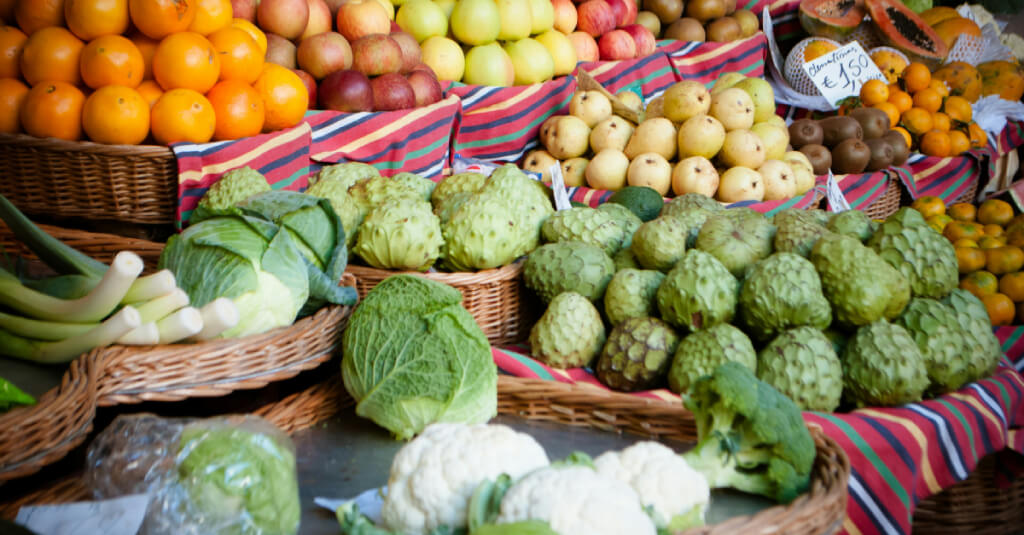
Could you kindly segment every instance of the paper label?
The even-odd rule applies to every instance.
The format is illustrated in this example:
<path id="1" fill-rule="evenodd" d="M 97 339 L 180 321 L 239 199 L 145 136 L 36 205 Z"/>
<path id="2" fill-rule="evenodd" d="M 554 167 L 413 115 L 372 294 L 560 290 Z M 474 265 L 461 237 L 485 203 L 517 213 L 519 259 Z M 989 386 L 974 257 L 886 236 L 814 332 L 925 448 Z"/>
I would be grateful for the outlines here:
<path id="1" fill-rule="evenodd" d="M 557 162 L 550 167 L 549 172 L 551 176 L 551 187 L 553 192 L 555 208 L 560 211 L 569 209 L 572 207 L 570 198 L 566 187 L 564 181 L 560 164 Z"/>
<path id="2" fill-rule="evenodd" d="M 468 172 L 474 172 L 489 176 L 502 165 L 500 164 L 472 158 L 467 158 L 456 156 L 454 159 L 452 169 L 453 174 Z"/>
<path id="3" fill-rule="evenodd" d="M 851 210 L 851 207 L 846 199 L 844 194 L 838 184 L 832 172 L 829 170 L 826 187 L 826 194 L 830 211 L 837 213 Z"/>
<path id="4" fill-rule="evenodd" d="M 804 63 L 802 67 L 817 88 L 833 108 L 838 108 L 838 102 L 848 97 L 859 95 L 861 86 L 870 79 L 884 79 L 883 75 L 858 41 L 855 40 L 810 62 Z"/>
<path id="5" fill-rule="evenodd" d="M 37 533 L 48 535 L 93 535 L 99 533 L 106 535 L 133 535 L 137 534 L 143 522 L 149 501 L 149 496 L 144 494 L 135 494 L 108 500 L 69 503 L 53 505 L 25 506 L 20 509 L 15 521 L 19 524 Z"/>
<path id="6" fill-rule="evenodd" d="M 384 498 L 387 492 L 387 486 L 366 490 L 354 498 L 350 499 L 338 499 L 323 497 L 314 497 L 314 503 L 321 507 L 336 513 L 337 508 L 349 502 L 354 502 L 359 508 L 360 513 L 364 515 L 372 522 L 377 525 L 382 525 L 382 519 L 381 511 Z"/>

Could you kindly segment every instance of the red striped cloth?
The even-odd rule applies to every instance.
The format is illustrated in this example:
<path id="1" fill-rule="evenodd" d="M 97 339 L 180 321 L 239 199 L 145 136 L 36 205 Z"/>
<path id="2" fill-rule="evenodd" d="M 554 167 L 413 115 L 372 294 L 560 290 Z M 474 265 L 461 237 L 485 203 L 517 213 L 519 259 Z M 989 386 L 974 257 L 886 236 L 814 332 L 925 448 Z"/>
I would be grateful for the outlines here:
<path id="1" fill-rule="evenodd" d="M 582 62 L 578 63 L 574 75 L 581 69 L 586 71 L 598 81 L 605 89 L 614 94 L 624 90 L 632 90 L 647 101 L 659 95 L 680 79 L 677 73 L 674 69 L 664 51 L 660 48 L 647 57 L 628 60 L 614 61 Z"/>
<path id="2" fill-rule="evenodd" d="M 171 146 L 177 160 L 178 172 L 178 204 L 176 224 L 179 229 L 184 225 L 206 190 L 226 172 L 236 168 L 248 166 L 262 173 L 274 188 L 301 191 L 306 188 L 309 169 L 310 138 L 311 130 L 309 124 L 303 123 L 293 128 L 236 140 L 202 144 L 178 143 Z"/>
<path id="3" fill-rule="evenodd" d="M 884 170 L 872 173 L 835 175 L 835 179 L 846 200 L 852 209 L 865 210 L 882 197 L 886 190 L 890 179 L 890 174 Z"/>
<path id="4" fill-rule="evenodd" d="M 986 180 L 985 174 L 986 166 L 982 163 L 988 159 L 987 151 L 972 151 L 965 155 L 946 158 L 930 157 L 915 153 L 903 166 L 893 168 L 913 200 L 922 196 L 937 196 L 947 204 L 951 204 L 961 197 L 975 183 Z"/>
<path id="5" fill-rule="evenodd" d="M 710 87 L 721 74 L 729 72 L 739 72 L 751 77 L 763 77 L 767 52 L 767 39 L 762 31 L 748 38 L 726 43 L 704 42 L 663 41 L 661 48 L 666 54 L 681 79 L 699 81 Z"/>
<path id="6" fill-rule="evenodd" d="M 1001 155 L 1024 145 L 1024 122 L 1011 120 L 1006 125 L 995 142 L 995 147 L 998 152 L 997 154 Z"/>
<path id="7" fill-rule="evenodd" d="M 759 202 L 746 201 L 731 204 L 727 207 L 748 207 L 769 216 L 773 216 L 776 212 L 786 209 L 806 209 L 817 208 L 820 200 L 825 196 L 823 183 L 819 183 L 816 187 L 802 195 L 784 200 Z M 616 192 L 608 190 L 599 190 L 582 187 L 572 187 L 568 189 L 570 200 L 582 203 L 595 208 L 607 201 L 607 199 Z"/>

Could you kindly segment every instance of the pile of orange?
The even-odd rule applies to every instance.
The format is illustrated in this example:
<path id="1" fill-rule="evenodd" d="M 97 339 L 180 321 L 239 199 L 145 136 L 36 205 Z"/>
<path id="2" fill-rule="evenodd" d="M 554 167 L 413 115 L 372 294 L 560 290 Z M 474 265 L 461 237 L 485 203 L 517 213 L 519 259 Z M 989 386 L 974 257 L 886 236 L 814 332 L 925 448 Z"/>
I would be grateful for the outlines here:
<path id="1" fill-rule="evenodd" d="M 1024 224 L 1024 215 L 1016 215 L 1011 204 L 998 199 L 988 199 L 977 206 L 963 202 L 945 206 L 938 197 L 920 197 L 911 205 L 925 215 L 929 223 L 954 244 L 961 276 L 960 287 L 973 293 L 986 305 L 992 325 L 1024 324 Z"/>
<path id="2" fill-rule="evenodd" d="M 267 38 L 252 22 L 233 18 L 231 0 L 12 0 L 0 3 L 0 70 L 0 132 L 113 144 L 139 144 L 148 140 L 160 144 L 235 139 L 293 126 L 300 122 L 308 107 L 308 92 L 299 76 L 287 68 L 264 62 Z"/>
<path id="3" fill-rule="evenodd" d="M 987 135 L 973 120 L 973 114 L 970 101 L 960 96 L 951 96 L 949 89 L 944 81 L 932 78 L 931 71 L 922 63 L 912 62 L 903 71 L 896 82 L 888 84 L 883 80 L 870 80 L 861 87 L 859 100 L 862 105 L 883 110 L 889 117 L 891 126 L 905 137 L 910 148 L 928 156 L 943 157 L 957 156 L 971 149 L 984 147 L 987 143 Z"/>

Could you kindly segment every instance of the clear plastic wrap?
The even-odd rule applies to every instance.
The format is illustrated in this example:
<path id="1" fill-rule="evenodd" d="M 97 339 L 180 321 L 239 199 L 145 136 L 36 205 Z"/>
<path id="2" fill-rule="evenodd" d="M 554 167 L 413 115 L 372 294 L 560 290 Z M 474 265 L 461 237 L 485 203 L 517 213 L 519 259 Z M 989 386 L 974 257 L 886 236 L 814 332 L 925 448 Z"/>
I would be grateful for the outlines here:
<path id="1" fill-rule="evenodd" d="M 131 494 L 148 494 L 150 498 L 145 520 L 139 533 L 147 535 L 178 534 L 186 535 L 219 534 L 260 535 L 296 534 L 299 526 L 300 510 L 294 445 L 286 434 L 262 418 L 250 415 L 197 419 L 164 418 L 149 414 L 121 415 L 95 439 L 88 449 L 86 480 L 96 499 L 106 499 Z"/>

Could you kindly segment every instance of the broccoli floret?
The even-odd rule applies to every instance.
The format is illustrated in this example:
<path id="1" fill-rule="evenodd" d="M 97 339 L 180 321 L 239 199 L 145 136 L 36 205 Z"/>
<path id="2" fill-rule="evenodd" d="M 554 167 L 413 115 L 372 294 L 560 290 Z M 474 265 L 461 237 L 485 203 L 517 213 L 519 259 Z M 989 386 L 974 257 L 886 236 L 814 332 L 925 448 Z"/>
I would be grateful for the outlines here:
<path id="1" fill-rule="evenodd" d="M 311 186 L 319 182 L 327 180 L 333 180 L 341 182 L 346 189 L 358 182 L 367 179 L 380 176 L 379 170 L 375 167 L 371 165 L 359 162 L 346 162 L 323 167 L 315 176 L 311 176 L 309 182 Z"/>
<path id="2" fill-rule="evenodd" d="M 222 175 L 215 183 L 210 186 L 199 202 L 192 218 L 192 223 L 218 213 L 229 211 L 241 202 L 254 195 L 270 191 L 272 189 L 269 183 L 261 173 L 247 166 L 230 170 Z"/>
<path id="3" fill-rule="evenodd" d="M 729 361 L 717 368 L 712 375 L 703 377 L 693 384 L 683 403 L 695 416 L 699 444 L 684 456 L 691 466 L 704 474 L 712 488 L 728 487 L 772 498 L 779 502 L 788 503 L 807 489 L 816 453 L 814 441 L 804 423 L 800 409 L 793 401 L 768 384 L 761 381 L 744 365 Z"/>

